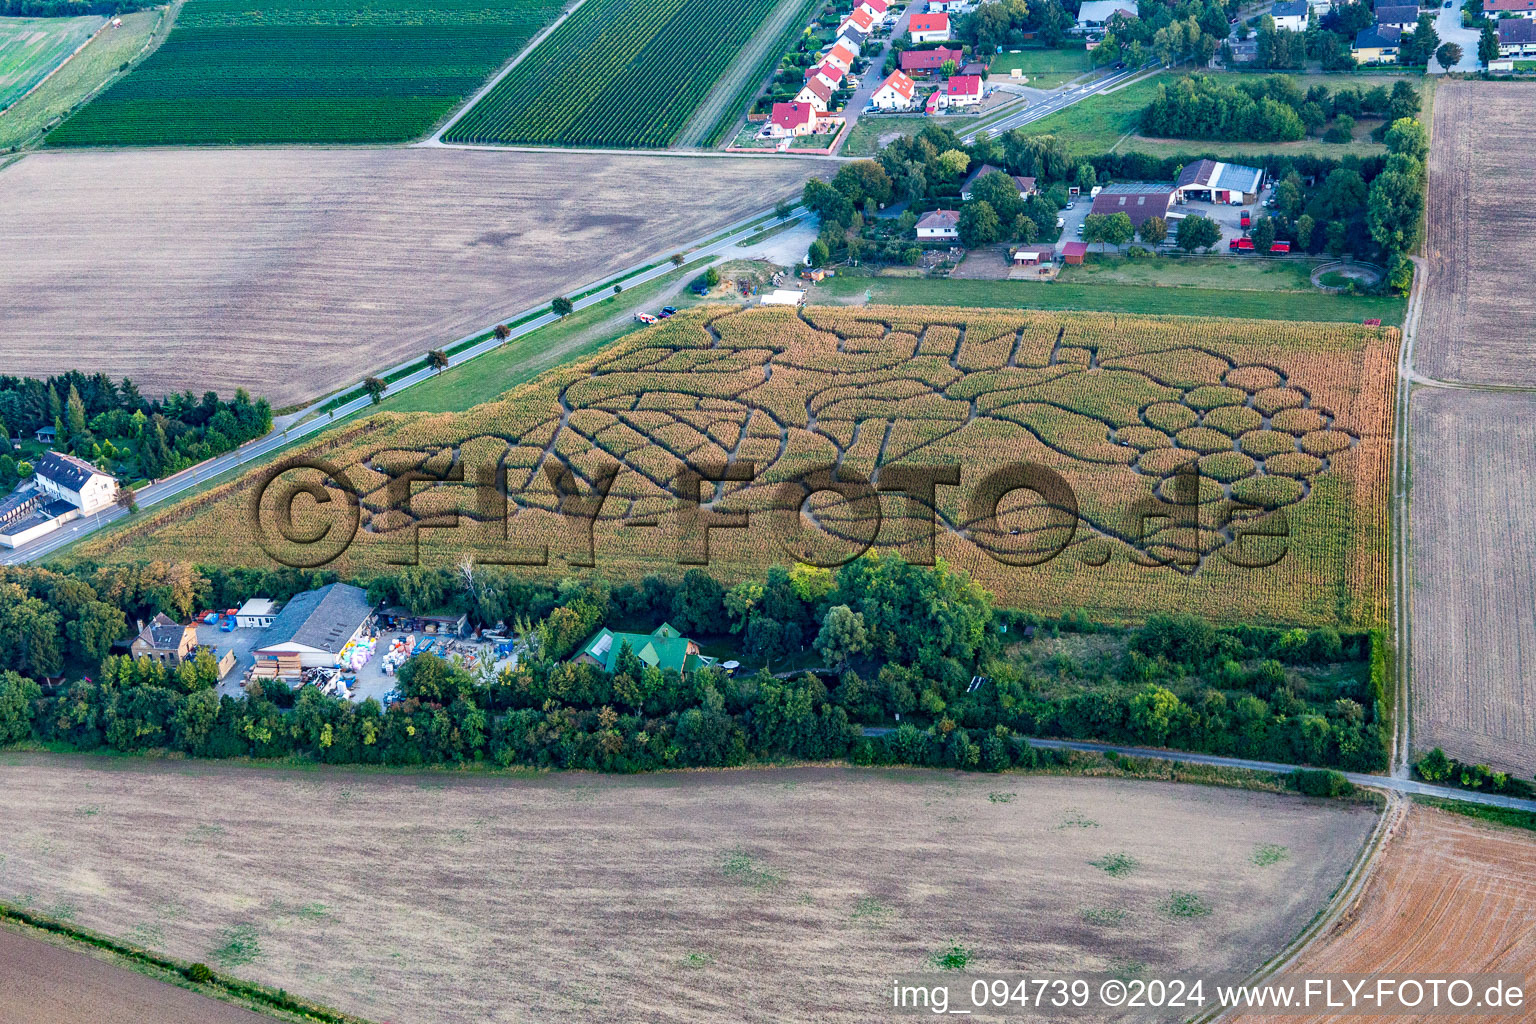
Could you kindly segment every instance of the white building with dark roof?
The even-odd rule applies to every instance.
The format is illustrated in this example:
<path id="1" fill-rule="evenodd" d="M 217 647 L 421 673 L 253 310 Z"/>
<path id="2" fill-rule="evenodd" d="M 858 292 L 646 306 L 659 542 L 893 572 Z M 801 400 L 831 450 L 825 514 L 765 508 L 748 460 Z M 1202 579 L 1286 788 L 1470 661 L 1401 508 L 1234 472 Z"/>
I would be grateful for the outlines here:
<path id="1" fill-rule="evenodd" d="M 333 583 L 315 590 L 295 595 L 273 620 L 261 642 L 255 649 L 255 676 L 260 677 L 296 677 L 306 668 L 337 666 L 346 647 L 361 636 L 373 618 L 373 608 L 364 590 L 347 584 Z"/>
<path id="2" fill-rule="evenodd" d="M 51 451 L 44 454 L 35 466 L 35 477 L 38 488 L 49 495 L 69 502 L 83 514 L 89 514 L 111 505 L 116 495 L 117 485 L 115 478 L 74 455 Z"/>
<path id="3" fill-rule="evenodd" d="M 1310 12 L 1309 0 L 1276 0 L 1271 9 L 1270 14 L 1277 28 L 1295 32 L 1302 32 L 1306 30 Z"/>
<path id="4" fill-rule="evenodd" d="M 1180 201 L 1197 200 L 1219 203 L 1251 203 L 1257 200 L 1263 181 L 1263 169 L 1250 166 L 1209 159 L 1202 159 L 1185 166 L 1174 185 Z"/>

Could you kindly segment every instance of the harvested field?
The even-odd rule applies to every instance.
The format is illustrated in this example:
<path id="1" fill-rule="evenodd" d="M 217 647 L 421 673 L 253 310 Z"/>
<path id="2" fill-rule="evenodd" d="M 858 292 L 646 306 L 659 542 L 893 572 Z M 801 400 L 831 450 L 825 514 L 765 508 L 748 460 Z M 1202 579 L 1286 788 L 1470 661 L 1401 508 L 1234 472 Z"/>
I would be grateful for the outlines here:
<path id="1" fill-rule="evenodd" d="M 1536 445 L 1536 395 L 1477 393 L 1423 388 L 1414 393 L 1411 408 L 1413 459 L 1411 514 L 1413 566 L 1412 631 L 1413 746 L 1422 752 L 1438 745 L 1455 757 L 1528 776 L 1536 771 L 1536 608 L 1530 581 L 1536 577 L 1536 481 L 1529 462 Z"/>
<path id="2" fill-rule="evenodd" d="M 1415 805 L 1379 857 L 1374 876 L 1354 908 L 1333 930 L 1316 940 L 1285 973 L 1297 975 L 1379 974 L 1442 977 L 1464 973 L 1513 973 L 1527 976 L 1527 1006 L 1532 996 L 1530 966 L 1536 959 L 1536 842 L 1530 834 L 1487 825 L 1443 811 Z M 1517 1014 L 1458 1014 L 1454 1019 L 1465 1024 L 1502 1024 L 1531 1018 L 1529 1011 Z M 1280 1019 L 1296 1024 L 1359 1021 L 1359 1015 L 1287 1015 Z M 1394 1024 L 1448 1019 L 1432 1015 L 1393 1015 Z M 1278 1019 L 1270 1015 L 1248 1014 L 1243 1020 Z"/>
<path id="3" fill-rule="evenodd" d="M 271 1024 L 272 1019 L 177 987 L 95 958 L 77 949 L 57 945 L 0 924 L 0 1024 L 77 1024 L 84 1020 L 107 1022 L 151 1021 L 161 1024 Z"/>
<path id="4" fill-rule="evenodd" d="M 1429 163 L 1425 297 L 1415 345 L 1416 368 L 1428 377 L 1472 383 L 1536 386 L 1536 291 L 1530 287 L 1530 239 L 1536 236 L 1536 211 L 1527 200 L 1530 180 L 1536 175 L 1536 121 L 1531 116 L 1532 94 L 1519 83 L 1445 81 L 1437 91 Z"/>
<path id="5" fill-rule="evenodd" d="M 819 162 L 431 150 L 279 150 L 50 152 L 28 156 L 0 173 L 0 251 L 15 255 L 0 278 L 0 343 L 9 373 L 59 373 L 62 343 L 74 368 L 131 377 L 146 392 L 246 388 L 281 407 L 334 390 L 556 294 L 654 256 L 799 192 L 807 176 L 825 169 Z"/>
<path id="6" fill-rule="evenodd" d="M 1181 970 L 1247 971 L 1277 951 L 1311 918 L 1341 880 L 1375 818 L 1369 808 L 1279 795 L 1135 781 L 821 768 L 683 773 L 631 777 L 392 774 L 8 754 L 0 768 L 0 818 L 16 825 L 0 837 L 0 898 L 69 908 L 79 924 L 186 958 L 203 958 L 315 1000 L 396 1024 L 539 1020 L 866 1021 L 877 1018 L 893 972 L 922 971 L 933 954 L 957 941 L 975 951 L 972 970 L 1140 969 L 1149 976 Z M 1174 892 L 1194 894 L 1210 913 L 1179 918 L 1162 909 Z M 1091 862 L 1124 853 L 1135 863 L 1112 874 Z M 1256 850 L 1281 846 L 1285 855 L 1260 865 Z"/>
<path id="7" fill-rule="evenodd" d="M 255 474 L 84 547 L 85 557 L 135 562 L 175 551 L 208 565 L 314 564 L 323 554 L 343 574 L 410 562 L 450 565 L 466 553 L 549 577 L 592 562 L 615 581 L 705 562 L 722 580 L 738 579 L 794 559 L 838 566 L 870 545 L 930 564 L 933 553 L 968 571 L 1003 602 L 1052 612 L 1090 607 L 1126 619 L 1179 607 L 1224 620 L 1371 624 L 1385 617 L 1385 465 L 1397 330 L 1356 325 L 916 307 L 741 309 L 713 306 L 686 311 L 579 364 L 557 369 L 465 414 L 430 417 L 380 413 L 325 435 L 308 452 L 336 466 L 362 504 L 361 529 L 346 550 L 271 545 L 274 512 L 289 481 L 267 490 Z M 751 516 L 750 529 L 716 529 L 706 538 L 688 524 L 683 467 L 729 461 L 746 476 L 724 486 L 713 511 Z M 1017 461 L 1049 466 L 1072 494 L 1007 488 L 997 516 L 977 504 L 984 480 Z M 592 537 L 566 501 L 606 472 L 609 482 Z M 901 470 L 929 467 L 961 475 L 909 498 L 892 493 Z M 454 466 L 460 482 L 411 494 L 387 480 L 407 470 L 443 475 Z M 817 467 L 836 466 L 841 482 L 866 481 L 866 492 L 817 488 L 807 514 L 802 499 Z M 1180 500 L 1174 475 L 1197 463 L 1202 481 Z M 1255 533 L 1287 531 L 1283 548 Z M 1152 497 L 1183 501 L 1178 515 Z"/>

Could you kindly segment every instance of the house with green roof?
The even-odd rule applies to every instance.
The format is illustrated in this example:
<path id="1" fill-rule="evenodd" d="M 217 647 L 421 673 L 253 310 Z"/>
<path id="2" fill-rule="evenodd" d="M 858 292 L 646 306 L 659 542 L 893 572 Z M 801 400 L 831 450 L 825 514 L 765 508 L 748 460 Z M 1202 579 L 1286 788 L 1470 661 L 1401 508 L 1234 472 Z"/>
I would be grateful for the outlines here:
<path id="1" fill-rule="evenodd" d="M 684 675 L 715 663 L 716 659 L 701 654 L 698 645 L 692 640 L 684 637 L 669 623 L 664 622 L 649 634 L 615 632 L 605 628 L 601 629 L 581 647 L 572 658 L 574 662 L 594 665 L 608 672 L 615 671 L 620 653 L 626 643 L 643 664 L 665 670 L 672 669 Z"/>

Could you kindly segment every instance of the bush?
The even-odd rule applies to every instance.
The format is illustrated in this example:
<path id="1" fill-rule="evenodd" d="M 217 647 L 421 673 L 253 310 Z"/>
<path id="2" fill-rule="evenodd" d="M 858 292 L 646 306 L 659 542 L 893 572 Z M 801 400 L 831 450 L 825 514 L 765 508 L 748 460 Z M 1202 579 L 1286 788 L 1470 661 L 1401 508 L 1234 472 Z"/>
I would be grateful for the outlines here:
<path id="1" fill-rule="evenodd" d="M 1324 769 L 1295 769 L 1288 777 L 1289 785 L 1304 795 L 1325 798 L 1339 798 L 1354 793 L 1355 787 L 1341 772 Z"/>
<path id="2" fill-rule="evenodd" d="M 189 965 L 183 972 L 186 978 L 194 983 L 205 984 L 212 980 L 214 972 L 206 965 L 198 961 Z"/>

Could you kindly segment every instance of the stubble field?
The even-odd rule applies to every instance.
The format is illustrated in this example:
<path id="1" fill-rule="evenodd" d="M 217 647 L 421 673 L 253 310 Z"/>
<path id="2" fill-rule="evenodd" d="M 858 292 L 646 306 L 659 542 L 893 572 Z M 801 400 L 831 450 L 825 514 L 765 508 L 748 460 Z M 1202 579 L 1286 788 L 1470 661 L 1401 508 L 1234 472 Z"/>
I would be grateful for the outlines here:
<path id="1" fill-rule="evenodd" d="M 715 306 L 689 310 L 582 363 L 553 371 L 467 413 L 415 417 L 383 414 L 340 428 L 307 449 L 339 470 L 335 504 L 319 510 L 303 495 L 294 507 L 303 531 L 325 533 L 324 514 L 344 507 L 343 481 L 361 499 L 360 529 L 346 550 L 282 543 L 273 516 L 299 474 L 286 474 L 269 487 L 255 474 L 85 547 L 86 558 L 161 559 L 170 551 L 206 564 L 312 564 L 324 554 L 344 574 L 414 561 L 450 565 L 468 551 L 483 562 L 524 564 L 532 575 L 563 575 L 586 563 L 614 579 L 681 572 L 694 563 L 729 581 L 793 560 L 836 566 L 872 546 L 923 564 L 936 555 L 968 571 L 1003 603 L 1057 612 L 1082 607 L 1132 619 L 1176 607 L 1223 619 L 1367 625 L 1384 619 L 1386 448 L 1392 412 L 1387 385 L 1396 356 L 1397 330 L 1354 325 L 915 307 L 740 309 Z M 704 492 L 703 510 L 746 517 L 705 537 L 690 519 L 685 467 L 729 463 L 744 475 Z M 995 515 L 984 499 L 1017 462 L 1043 466 L 1055 475 L 994 493 Z M 588 548 L 574 513 L 599 480 L 608 482 Z M 412 490 L 389 481 L 408 471 L 451 482 Z M 903 472 L 943 472 L 931 491 L 900 483 Z"/>
<path id="2" fill-rule="evenodd" d="M 246 388 L 281 407 L 312 398 L 489 325 L 495 319 L 649 258 L 798 193 L 808 175 L 825 170 L 817 162 L 472 152 L 434 149 L 354 150 L 275 149 L 234 152 L 192 151 L 51 152 L 34 154 L 0 172 L 0 251 L 13 254 L 0 281 L 0 349 L 6 353 L 6 372 L 44 376 L 68 367 L 131 377 L 146 392 Z"/>
<path id="3" fill-rule="evenodd" d="M 1532 995 L 1529 973 L 1536 950 L 1536 842 L 1529 833 L 1490 826 L 1440 810 L 1415 805 L 1380 855 L 1374 876 L 1354 907 L 1329 933 L 1319 937 L 1285 973 L 1299 975 L 1371 974 L 1430 977 L 1472 973 L 1525 974 L 1527 1006 Z M 1332 1014 L 1276 1016 L 1252 1013 L 1239 1018 L 1248 1022 L 1281 1020 L 1302 1024 L 1359 1021 L 1359 1016 Z M 1499 1024 L 1530 1019 L 1530 1012 L 1512 1012 L 1457 1015 L 1464 1024 Z M 1393 1015 L 1395 1024 L 1444 1020 L 1444 1015 Z"/>
<path id="4" fill-rule="evenodd" d="M 1536 173 L 1536 121 L 1531 118 L 1531 95 L 1518 83 L 1447 81 L 1437 91 L 1429 163 L 1425 296 L 1415 347 L 1416 369 L 1429 377 L 1468 383 L 1536 386 L 1536 291 L 1530 287 L 1530 239 L 1536 236 L 1536 211 L 1527 200 L 1529 182 Z"/>
<path id="5" fill-rule="evenodd" d="M 1232 790 L 1127 781 L 816 768 L 612 778 L 373 774 L 9 755 L 0 769 L 0 816 L 19 825 L 0 838 L 0 898 L 67 914 L 80 924 L 382 1020 L 452 1024 L 559 1018 L 608 1021 L 677 1017 L 703 1021 L 867 1021 L 878 1015 L 894 972 L 926 971 L 930 956 L 956 942 L 973 951 L 972 970 L 1248 971 L 1280 949 L 1316 912 L 1343 877 L 1375 819 L 1369 808 Z"/>
<path id="6" fill-rule="evenodd" d="M 1413 461 L 1411 520 L 1414 577 L 1412 594 L 1413 746 L 1422 752 L 1439 745 L 1454 757 L 1527 776 L 1536 771 L 1536 603 L 1530 583 L 1536 576 L 1536 483 L 1528 464 L 1536 443 L 1536 396 L 1421 388 L 1414 394 L 1411 406 Z"/>

